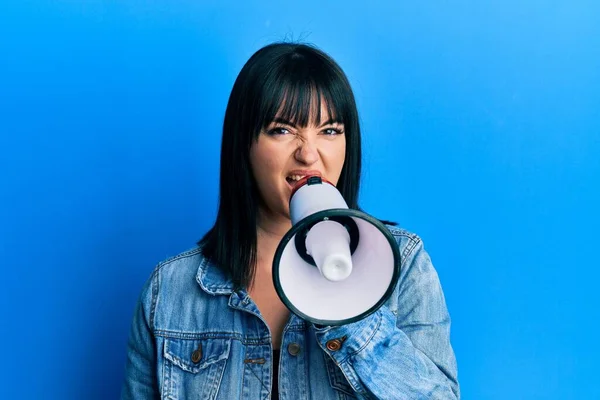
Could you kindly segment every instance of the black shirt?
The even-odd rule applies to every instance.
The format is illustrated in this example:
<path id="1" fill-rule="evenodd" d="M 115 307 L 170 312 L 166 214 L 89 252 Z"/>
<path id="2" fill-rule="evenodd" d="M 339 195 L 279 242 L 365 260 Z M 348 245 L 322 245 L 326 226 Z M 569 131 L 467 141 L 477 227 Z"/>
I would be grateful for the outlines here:
<path id="1" fill-rule="evenodd" d="M 273 400 L 277 400 L 279 399 L 278 390 L 278 383 L 279 379 L 278 378 L 279 362 L 280 354 L 280 350 L 273 350 L 273 379 L 272 392 L 271 399 Z"/>

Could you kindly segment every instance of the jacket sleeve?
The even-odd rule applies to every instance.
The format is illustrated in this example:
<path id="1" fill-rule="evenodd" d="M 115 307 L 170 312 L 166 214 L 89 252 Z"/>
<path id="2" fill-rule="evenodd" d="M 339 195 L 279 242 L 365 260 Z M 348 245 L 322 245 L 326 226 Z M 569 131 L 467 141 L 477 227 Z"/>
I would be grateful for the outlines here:
<path id="1" fill-rule="evenodd" d="M 329 355 L 342 371 L 350 384 L 356 392 L 366 398 L 385 399 L 460 399 L 460 394 L 455 356 L 450 343 L 450 319 L 438 276 L 419 238 L 414 237 L 406 248 L 413 248 L 404 258 L 397 293 L 397 301 L 391 301 L 391 307 L 384 306 L 363 320 L 342 326 L 315 329 L 317 340 L 321 348 Z M 336 338 L 343 343 L 338 351 L 328 350 L 327 342 Z"/>
<path id="2" fill-rule="evenodd" d="M 156 376 L 156 346 L 152 330 L 153 318 L 153 305 L 154 303 L 153 292 L 157 283 L 157 272 L 147 281 L 142 291 L 137 303 L 132 322 L 128 341 L 125 377 L 122 389 L 121 396 L 121 400 L 138 399 L 159 399 L 159 394 Z"/>

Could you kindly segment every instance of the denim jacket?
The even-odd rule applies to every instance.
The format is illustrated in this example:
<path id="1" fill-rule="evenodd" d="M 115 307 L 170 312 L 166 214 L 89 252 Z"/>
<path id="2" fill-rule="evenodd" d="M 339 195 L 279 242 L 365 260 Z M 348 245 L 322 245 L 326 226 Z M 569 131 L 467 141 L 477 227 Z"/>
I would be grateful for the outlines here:
<path id="1" fill-rule="evenodd" d="M 159 264 L 143 288 L 133 319 L 128 345 L 126 371 L 121 399 L 270 399 L 273 379 L 271 334 L 256 305 L 245 290 L 233 290 L 232 281 L 219 269 L 202 256 L 198 247 Z M 280 399 L 459 399 L 459 389 L 455 356 L 450 343 L 450 319 L 438 277 L 419 237 L 406 231 L 389 226 L 398 244 L 402 260 L 400 278 L 394 293 L 382 308 L 360 321 L 337 327 L 317 327 L 291 314 L 283 331 L 278 373 Z"/>

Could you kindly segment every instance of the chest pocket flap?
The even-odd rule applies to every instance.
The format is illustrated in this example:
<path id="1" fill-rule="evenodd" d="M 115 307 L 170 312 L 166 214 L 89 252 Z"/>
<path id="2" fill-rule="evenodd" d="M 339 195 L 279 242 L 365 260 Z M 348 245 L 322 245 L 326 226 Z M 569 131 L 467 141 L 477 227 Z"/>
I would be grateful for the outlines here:
<path id="1" fill-rule="evenodd" d="M 165 358 L 185 371 L 192 373 L 197 373 L 206 368 L 214 364 L 227 359 L 229 355 L 231 339 L 208 338 L 200 339 L 178 339 L 169 338 L 165 340 L 164 353 Z"/>

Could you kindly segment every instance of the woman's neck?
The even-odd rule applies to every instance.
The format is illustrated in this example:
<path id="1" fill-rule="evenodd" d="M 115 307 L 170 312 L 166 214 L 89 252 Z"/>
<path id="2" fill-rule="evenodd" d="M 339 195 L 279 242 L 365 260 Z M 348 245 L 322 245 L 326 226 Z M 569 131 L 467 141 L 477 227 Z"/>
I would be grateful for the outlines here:
<path id="1" fill-rule="evenodd" d="M 264 264 L 270 265 L 271 263 L 277 248 L 283 237 L 289 230 L 292 226 L 290 219 L 283 216 L 277 216 L 260 211 L 258 216 L 257 225 L 257 259 L 259 265 Z"/>

